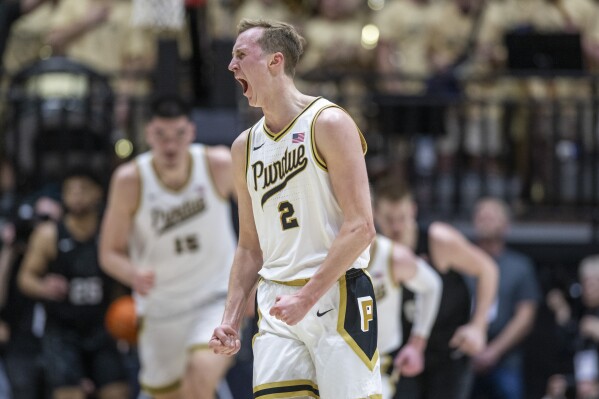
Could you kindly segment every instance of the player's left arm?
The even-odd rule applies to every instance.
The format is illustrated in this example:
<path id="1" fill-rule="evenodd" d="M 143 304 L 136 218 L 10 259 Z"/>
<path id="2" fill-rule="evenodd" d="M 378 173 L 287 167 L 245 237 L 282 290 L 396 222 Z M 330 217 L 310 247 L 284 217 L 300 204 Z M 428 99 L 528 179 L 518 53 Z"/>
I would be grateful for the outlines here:
<path id="1" fill-rule="evenodd" d="M 235 197 L 235 193 L 233 181 L 233 172 L 231 152 L 229 148 L 225 146 L 217 146 L 213 147 L 207 147 L 206 152 L 206 156 L 208 161 L 209 171 L 217 191 L 221 197 L 226 198 Z"/>
<path id="2" fill-rule="evenodd" d="M 328 108 L 321 113 L 315 124 L 315 136 L 317 151 L 326 164 L 334 193 L 343 213 L 344 221 L 337 236 L 333 242 L 326 258 L 309 282 L 294 295 L 279 298 L 270 313 L 291 325 L 298 323 L 310 309 L 334 284 L 351 266 L 363 251 L 367 249 L 375 236 L 372 214 L 368 179 L 364 157 L 364 150 L 361 135 L 355 123 L 347 113 L 337 108 Z"/>
<path id="3" fill-rule="evenodd" d="M 392 256 L 392 276 L 394 283 L 404 285 L 415 293 L 416 309 L 415 318 L 411 332 L 407 342 L 400 351 L 395 359 L 395 367 L 400 371 L 401 375 L 414 376 L 422 372 L 424 365 L 424 354 L 429 336 L 435 321 L 440 304 L 442 291 L 442 282 L 439 276 L 426 261 L 418 257 L 406 246 L 394 244 Z"/>
<path id="4" fill-rule="evenodd" d="M 450 345 L 469 355 L 473 355 L 481 351 L 485 347 L 489 312 L 496 298 L 499 277 L 497 265 L 493 259 L 482 250 L 471 243 L 456 229 L 445 223 L 436 222 L 431 225 L 429 232 L 429 239 L 433 264 L 443 272 L 451 268 L 458 272 L 472 276 L 477 279 L 476 296 L 476 306 L 470 321 L 467 325 L 460 327 L 450 342 Z"/>

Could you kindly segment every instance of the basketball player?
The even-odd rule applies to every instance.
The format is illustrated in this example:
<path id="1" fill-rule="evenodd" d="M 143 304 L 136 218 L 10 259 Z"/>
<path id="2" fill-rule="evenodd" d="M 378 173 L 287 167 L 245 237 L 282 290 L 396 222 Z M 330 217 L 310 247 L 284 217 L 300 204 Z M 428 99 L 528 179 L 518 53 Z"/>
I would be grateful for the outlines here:
<path id="1" fill-rule="evenodd" d="M 36 227 L 29 242 L 18 278 L 19 288 L 27 295 L 44 301 L 47 318 L 45 330 L 42 340 L 42 356 L 46 378 L 52 391 L 52 399 L 83 399 L 87 396 L 81 384 L 85 378 L 90 378 L 98 390 L 99 399 L 128 399 L 125 369 L 115 343 L 104 328 L 104 316 L 110 300 L 112 281 L 102 272 L 98 263 L 97 246 L 100 205 L 103 191 L 99 180 L 91 173 L 81 168 L 70 173 L 63 181 L 62 195 L 66 212 L 61 222 L 44 222 Z"/>
<path id="2" fill-rule="evenodd" d="M 162 97 L 153 102 L 151 118 L 146 129 L 146 138 L 152 150 L 120 166 L 113 175 L 101 236 L 100 257 L 102 265 L 108 273 L 133 289 L 139 314 L 143 319 L 138 341 L 141 367 L 140 382 L 142 389 L 156 399 L 173 398 L 199 399 L 213 398 L 217 386 L 231 362 L 207 349 L 214 325 L 218 324 L 224 308 L 230 265 L 235 249 L 235 236 L 231 221 L 229 198 L 232 192 L 230 151 L 223 147 L 209 147 L 192 143 L 195 137 L 195 127 L 189 118 L 187 105 L 177 98 Z"/>
<path id="3" fill-rule="evenodd" d="M 254 398 L 314 397 L 351 399 L 380 397 L 381 387 L 379 356 L 377 348 L 377 322 L 375 297 L 371 281 L 363 269 L 369 264 L 369 244 L 375 237 L 364 156 L 366 147 L 363 137 L 350 116 L 336 105 L 323 98 L 307 96 L 297 90 L 293 78 L 296 64 L 303 50 L 303 40 L 293 26 L 278 22 L 241 20 L 230 66 L 251 106 L 261 108 L 265 117 L 240 135 L 233 145 L 234 178 L 239 203 L 240 237 L 231 275 L 227 304 L 221 325 L 215 329 L 211 344 L 216 353 L 231 355 L 239 350 L 239 329 L 246 303 L 257 283 L 258 332 L 254 338 Z"/>
<path id="4" fill-rule="evenodd" d="M 383 387 L 383 399 L 391 399 L 394 394 L 398 376 L 414 376 L 422 372 L 424 366 L 424 353 L 429 335 L 435 320 L 441 299 L 442 287 L 441 279 L 428 263 L 421 258 L 416 257 L 410 249 L 396 243 L 381 235 L 377 236 L 371 247 L 371 255 L 368 271 L 372 278 L 376 297 L 378 314 L 382 316 L 379 320 L 378 348 L 381 354 L 381 372 Z M 405 344 L 399 349 L 402 343 L 401 311 L 402 286 L 405 286 L 415 293 L 416 305 L 413 328 Z"/>
<path id="5" fill-rule="evenodd" d="M 423 372 L 416 376 L 402 376 L 397 386 L 396 398 L 409 399 L 464 399 L 468 397 L 473 377 L 470 365 L 470 357 L 481 352 L 485 348 L 488 320 L 495 300 L 499 274 L 495 262 L 481 250 L 472 244 L 457 230 L 445 223 L 435 222 L 425 228 L 416 223 L 416 205 L 408 188 L 403 182 L 386 178 L 378 182 L 375 191 L 375 218 L 381 233 L 396 242 L 404 245 L 429 262 L 440 275 L 443 287 L 439 312 L 429 337 L 425 353 L 425 367 Z M 411 323 L 414 313 L 409 291 L 404 290 L 402 316 Z M 477 280 L 474 309 L 472 313 L 471 294 L 465 277 L 473 277 Z"/>

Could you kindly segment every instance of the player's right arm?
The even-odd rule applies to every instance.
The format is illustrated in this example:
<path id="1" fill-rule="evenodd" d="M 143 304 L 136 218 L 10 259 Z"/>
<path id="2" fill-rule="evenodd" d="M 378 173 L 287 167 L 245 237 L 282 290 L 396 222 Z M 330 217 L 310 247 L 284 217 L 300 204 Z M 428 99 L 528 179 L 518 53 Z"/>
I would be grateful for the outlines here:
<path id="1" fill-rule="evenodd" d="M 27 247 L 17 281 L 19 288 L 24 294 L 37 299 L 42 299 L 54 301 L 60 301 L 64 299 L 68 291 L 68 283 L 64 276 L 48 273 L 46 273 L 49 264 L 56 256 L 57 234 L 57 229 L 55 224 L 51 222 L 47 222 L 36 227 L 32 234 Z"/>
<path id="2" fill-rule="evenodd" d="M 140 198 L 140 178 L 138 170 L 134 162 L 130 162 L 119 166 L 112 177 L 110 186 L 107 206 L 102 223 L 99 248 L 99 258 L 102 269 L 112 277 L 143 295 L 147 294 L 154 284 L 154 273 L 148 270 L 142 271 L 132 263 L 128 253 L 128 242 L 133 220 Z"/>
<path id="3" fill-rule="evenodd" d="M 231 271 L 226 306 L 221 325 L 216 328 L 209 346 L 217 353 L 227 355 L 234 355 L 240 348 L 239 332 L 244 316 L 248 301 L 252 296 L 252 292 L 258 280 L 258 273 L 262 266 L 263 259 L 253 214 L 251 200 L 246 181 L 246 149 L 248 132 L 246 131 L 239 136 L 232 145 L 234 183 L 238 201 L 239 225 L 239 239 Z"/>
<path id="4" fill-rule="evenodd" d="M 402 375 L 409 376 L 414 376 L 422 372 L 424 365 L 424 354 L 429 336 L 436 318 L 440 304 L 442 291 L 442 283 L 441 279 L 428 263 L 418 257 L 406 246 L 394 244 L 392 252 L 392 275 L 394 283 L 404 285 L 415 293 L 416 311 L 413 327 L 407 342 L 400 351 L 395 360 L 395 365 Z"/>

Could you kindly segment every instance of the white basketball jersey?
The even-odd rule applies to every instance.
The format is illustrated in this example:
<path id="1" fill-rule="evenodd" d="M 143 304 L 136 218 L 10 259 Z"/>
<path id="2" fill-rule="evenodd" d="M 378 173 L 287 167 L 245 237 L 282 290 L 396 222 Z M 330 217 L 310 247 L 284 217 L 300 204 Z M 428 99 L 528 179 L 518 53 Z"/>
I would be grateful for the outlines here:
<path id="1" fill-rule="evenodd" d="M 235 249 L 235 235 L 231 221 L 230 205 L 227 199 L 220 197 L 213 184 L 207 161 L 206 149 L 203 145 L 195 144 L 190 147 L 192 165 L 188 182 L 182 189 L 175 191 L 168 188 L 160 181 L 153 167 L 151 152 L 142 154 L 136 158 L 141 181 L 140 203 L 134 219 L 129 248 L 131 259 L 138 267 L 155 270 L 155 285 L 145 297 L 137 296 L 138 311 L 147 316 L 160 317 L 185 312 L 207 302 L 226 295 L 230 269 Z"/>
<path id="2" fill-rule="evenodd" d="M 378 347 L 381 354 L 386 354 L 398 349 L 402 342 L 401 317 L 401 302 L 402 290 L 401 286 L 394 283 L 392 268 L 393 244 L 392 240 L 378 234 L 371 248 L 371 258 L 367 270 L 371 277 L 375 293 L 378 317 Z"/>
<path id="3" fill-rule="evenodd" d="M 325 259 L 333 241 L 338 234 L 343 221 L 343 214 L 334 193 L 325 163 L 316 152 L 314 137 L 314 124 L 319 114 L 325 109 L 337 105 L 319 97 L 306 107 L 287 127 L 277 134 L 268 131 L 263 118 L 251 128 L 248 137 L 246 174 L 248 189 L 251 197 L 254 217 L 264 261 L 260 274 L 265 279 L 283 281 L 310 278 Z M 366 268 L 369 258 L 368 248 L 359 257 L 350 268 Z"/>

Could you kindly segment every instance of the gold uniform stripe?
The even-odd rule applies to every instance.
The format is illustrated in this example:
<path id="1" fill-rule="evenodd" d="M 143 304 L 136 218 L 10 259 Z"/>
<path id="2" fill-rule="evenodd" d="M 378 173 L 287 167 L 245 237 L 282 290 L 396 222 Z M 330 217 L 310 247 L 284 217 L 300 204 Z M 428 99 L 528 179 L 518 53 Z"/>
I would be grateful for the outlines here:
<path id="1" fill-rule="evenodd" d="M 394 258 L 394 250 L 396 249 L 395 245 L 397 245 L 393 242 L 391 243 L 390 252 L 388 258 L 388 272 L 391 281 L 394 287 L 400 287 L 400 283 L 395 281 L 395 277 L 393 268 Z"/>
<path id="2" fill-rule="evenodd" d="M 258 314 L 258 319 L 256 325 L 256 331 L 257 331 L 252 338 L 252 347 L 253 349 L 256 338 L 260 335 L 261 335 L 260 330 L 260 324 L 262 320 L 263 317 L 259 307 L 257 304 L 257 298 L 256 301 L 256 311 Z M 257 295 L 257 290 L 264 280 L 260 278 L 257 289 L 256 290 L 256 297 Z"/>
<path id="3" fill-rule="evenodd" d="M 209 344 L 205 343 L 200 343 L 202 344 L 195 344 L 189 347 L 188 349 L 188 353 L 191 353 L 202 350 L 209 350 Z"/>
<path id="4" fill-rule="evenodd" d="M 299 396 L 304 397 L 309 397 L 319 399 L 318 387 L 312 380 L 290 380 L 286 381 L 261 384 L 253 388 L 254 398 L 258 399 L 273 399 L 297 397 Z"/>
<path id="5" fill-rule="evenodd" d="M 282 137 L 291 130 L 291 128 L 300 117 L 315 103 L 323 97 L 317 97 L 302 110 L 288 125 L 279 132 L 275 133 L 271 132 L 269 128 L 266 126 L 265 119 L 263 124 L 263 128 L 266 135 L 272 139 L 277 142 L 281 140 Z"/>
<path id="6" fill-rule="evenodd" d="M 179 388 L 181 384 L 181 380 L 179 378 L 178 380 L 170 384 L 158 387 L 152 387 L 144 384 L 140 384 L 142 389 L 142 390 L 151 395 L 155 395 L 169 393 L 175 391 Z"/>
<path id="7" fill-rule="evenodd" d="M 325 171 L 327 171 L 327 167 L 326 162 L 322 158 L 318 151 L 316 146 L 315 133 L 315 124 L 318 117 L 325 109 L 332 108 L 337 108 L 349 115 L 349 113 L 343 108 L 335 104 L 331 104 L 324 107 L 317 112 L 313 119 L 310 132 L 311 138 L 311 144 L 312 152 L 318 166 Z M 362 132 L 356 124 L 356 127 L 359 135 L 362 147 L 363 153 L 365 155 L 368 149 L 367 143 L 364 137 Z"/>
<path id="8" fill-rule="evenodd" d="M 203 153 L 205 163 L 206 171 L 208 175 L 211 187 L 212 187 L 215 194 L 220 200 L 224 202 L 228 202 L 228 198 L 224 197 L 219 191 L 212 171 L 210 165 L 208 154 L 208 147 L 203 147 Z"/>
<path id="9" fill-rule="evenodd" d="M 310 279 L 308 278 L 304 278 L 306 279 L 300 279 L 289 281 L 288 281 L 268 280 L 274 283 L 289 286 L 304 286 L 308 283 Z"/>
<path id="10" fill-rule="evenodd" d="M 375 260 L 377 253 L 378 247 L 377 242 L 379 242 L 375 239 L 372 243 L 371 245 L 370 252 L 370 258 L 369 263 L 366 269 L 369 270 L 372 266 Z"/>
<path id="11" fill-rule="evenodd" d="M 345 317 L 347 308 L 347 285 L 346 276 L 344 276 L 339 280 L 340 298 L 340 305 L 338 322 L 337 327 L 338 332 L 369 369 L 371 371 L 373 371 L 377 363 L 379 356 L 378 348 L 375 352 L 371 360 L 368 357 L 351 336 L 344 328 Z M 366 275 L 370 278 L 367 272 L 365 271 Z"/>
<path id="12" fill-rule="evenodd" d="M 250 164 L 250 159 L 252 135 L 252 130 L 257 125 L 253 125 L 248 132 L 247 136 L 246 149 L 246 163 L 245 170 L 246 182 L 247 180 L 247 176 Z"/>
<path id="13" fill-rule="evenodd" d="M 138 195 L 137 202 L 133 211 L 132 215 L 136 215 L 138 211 L 141 207 L 143 196 L 143 178 L 141 170 L 141 167 L 139 163 L 139 159 L 137 157 L 134 162 L 138 175 L 139 178 L 138 181 L 139 182 L 138 189 L 139 190 Z"/>
<path id="14" fill-rule="evenodd" d="M 281 399 L 286 398 L 305 397 L 309 397 L 317 399 L 321 398 L 320 396 L 311 391 L 307 390 L 297 390 L 299 391 L 287 392 L 275 393 L 255 396 L 255 398 L 264 399 Z M 292 396 L 288 396 L 291 394 Z"/>
<path id="15" fill-rule="evenodd" d="M 150 161 L 150 165 L 158 183 L 165 191 L 177 194 L 185 190 L 189 185 L 191 183 L 194 170 L 194 159 L 191 151 L 187 151 L 188 161 L 188 167 L 186 180 L 182 186 L 176 189 L 170 188 L 161 178 L 159 174 L 155 164 L 153 154 Z"/>

